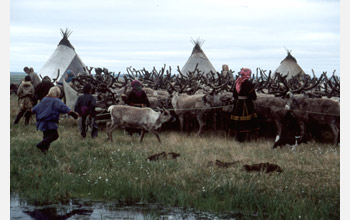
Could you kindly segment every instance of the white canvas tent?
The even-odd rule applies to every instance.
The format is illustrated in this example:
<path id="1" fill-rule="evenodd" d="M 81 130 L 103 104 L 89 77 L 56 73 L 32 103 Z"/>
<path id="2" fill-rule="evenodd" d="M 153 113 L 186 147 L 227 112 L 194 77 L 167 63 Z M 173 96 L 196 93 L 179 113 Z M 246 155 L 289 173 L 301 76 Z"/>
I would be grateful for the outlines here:
<path id="1" fill-rule="evenodd" d="M 80 94 L 76 91 L 70 86 L 65 82 L 67 81 L 63 80 L 63 85 L 65 96 L 65 104 L 72 110 L 73 110 L 77 99 Z"/>
<path id="2" fill-rule="evenodd" d="M 287 53 L 288 53 L 285 59 L 281 61 L 281 62 L 278 68 L 274 71 L 273 76 L 274 76 L 276 72 L 280 73 L 282 77 L 288 74 L 287 79 L 289 79 L 295 76 L 297 76 L 302 77 L 305 73 L 301 67 L 297 64 L 297 60 L 291 55 L 291 51 L 288 51 L 287 49 Z"/>
<path id="3" fill-rule="evenodd" d="M 193 41 L 194 45 L 191 56 L 190 56 L 185 64 L 181 70 L 182 75 L 183 74 L 188 74 L 188 72 L 191 72 L 195 70 L 197 64 L 198 64 L 198 68 L 201 72 L 202 74 L 206 74 L 211 72 L 216 73 L 216 71 L 214 67 L 200 46 L 204 43 L 199 40 L 196 41 Z"/>
<path id="4" fill-rule="evenodd" d="M 60 71 L 60 75 L 57 81 L 62 82 L 67 76 L 66 70 L 72 70 L 74 74 L 78 74 L 80 72 L 86 72 L 86 65 L 82 61 L 76 52 L 75 49 L 69 41 L 68 38 L 71 33 L 66 29 L 64 32 L 61 28 L 61 32 L 63 36 L 56 49 L 51 56 L 37 74 L 43 76 L 48 76 L 52 79 L 56 78 L 58 70 Z"/>

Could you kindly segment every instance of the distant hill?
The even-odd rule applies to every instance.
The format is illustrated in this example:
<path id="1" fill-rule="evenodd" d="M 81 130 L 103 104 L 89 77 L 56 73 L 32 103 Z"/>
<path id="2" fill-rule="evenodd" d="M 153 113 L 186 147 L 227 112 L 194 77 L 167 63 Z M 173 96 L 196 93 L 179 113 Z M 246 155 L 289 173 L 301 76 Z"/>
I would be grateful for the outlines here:
<path id="1" fill-rule="evenodd" d="M 17 84 L 21 82 L 24 78 L 26 74 L 27 73 L 21 72 L 10 72 L 10 83 L 17 83 Z"/>
<path id="2" fill-rule="evenodd" d="M 25 76 L 26 73 L 24 72 L 10 72 L 10 75 L 21 75 Z"/>

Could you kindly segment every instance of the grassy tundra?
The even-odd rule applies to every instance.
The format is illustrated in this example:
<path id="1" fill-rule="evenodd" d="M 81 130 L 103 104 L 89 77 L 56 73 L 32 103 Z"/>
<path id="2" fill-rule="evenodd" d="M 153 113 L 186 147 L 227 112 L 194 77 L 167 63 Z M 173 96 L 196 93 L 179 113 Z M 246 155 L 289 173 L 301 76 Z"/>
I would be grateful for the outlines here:
<path id="1" fill-rule="evenodd" d="M 52 203 L 65 201 L 70 198 L 86 198 L 129 203 L 142 202 L 194 208 L 200 210 L 220 213 L 229 212 L 234 217 L 260 219 L 340 219 L 340 149 L 327 144 L 312 143 L 300 145 L 294 152 L 287 148 L 272 150 L 273 140 L 262 139 L 246 143 L 238 143 L 232 138 L 228 138 L 208 132 L 199 137 L 173 132 L 161 132 L 161 145 L 152 134 L 146 133 L 143 143 L 139 143 L 139 137 L 129 137 L 119 130 L 113 132 L 114 143 L 106 142 L 106 131 L 100 131 L 97 139 L 82 139 L 79 134 L 76 120 L 69 118 L 60 120 L 58 140 L 52 143 L 48 153 L 44 155 L 34 146 L 42 139 L 42 132 L 36 131 L 34 118 L 27 127 L 22 119 L 17 126 L 10 125 L 10 190 L 25 199 L 42 203 Z M 284 170 L 280 173 L 246 172 L 243 168 L 243 164 L 251 164 L 265 162 L 277 164 Z M 163 151 L 180 153 L 180 157 L 174 160 L 147 161 L 147 157 Z M 227 162 L 238 161 L 235 166 L 228 168 L 208 166 L 209 161 L 218 160 Z M 12 123 L 18 110 L 16 96 L 10 95 L 10 115 Z"/>

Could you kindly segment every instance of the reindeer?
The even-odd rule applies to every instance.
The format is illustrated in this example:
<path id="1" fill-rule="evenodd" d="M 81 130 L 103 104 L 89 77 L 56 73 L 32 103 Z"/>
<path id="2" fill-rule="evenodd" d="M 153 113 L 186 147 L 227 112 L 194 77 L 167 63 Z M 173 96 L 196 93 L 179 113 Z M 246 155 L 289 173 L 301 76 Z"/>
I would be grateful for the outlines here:
<path id="1" fill-rule="evenodd" d="M 339 102 L 329 98 L 311 98 L 306 95 L 305 96 L 306 92 L 311 90 L 317 87 L 321 83 L 322 79 L 326 77 L 326 72 L 323 72 L 319 79 L 315 78 L 314 81 L 307 77 L 304 77 L 304 83 L 291 89 L 293 87 L 286 81 L 285 77 L 279 76 L 281 81 L 285 87 L 282 91 L 278 92 L 286 101 L 285 110 L 289 111 L 299 124 L 300 134 L 300 141 L 306 141 L 306 129 L 307 125 L 313 122 L 317 124 L 324 124 L 331 128 L 333 135 L 333 143 L 335 146 L 339 142 L 339 138 L 340 110 L 340 104 Z"/>
<path id="2" fill-rule="evenodd" d="M 282 137 L 282 130 L 284 126 L 283 121 L 289 111 L 285 109 L 285 106 L 287 102 L 287 100 L 280 98 L 282 97 L 277 97 L 272 94 L 267 94 L 257 93 L 257 99 L 254 101 L 255 109 L 260 121 L 272 122 L 274 125 L 276 129 L 276 137 L 274 143 L 273 148 L 275 148 L 279 146 L 282 146 L 286 137 Z"/>
<path id="3" fill-rule="evenodd" d="M 340 121 L 340 102 L 336 101 L 329 98 L 309 98 L 302 95 L 294 95 L 291 91 L 286 94 L 287 101 L 285 105 L 285 109 L 292 112 L 299 124 L 300 128 L 300 132 L 301 140 L 305 139 L 306 129 L 308 123 L 313 122 L 317 124 L 325 124 L 330 128 L 333 133 L 333 145 L 337 145 L 339 143 Z"/>
<path id="4" fill-rule="evenodd" d="M 59 84 L 57 84 L 57 81 L 60 75 L 60 69 L 58 69 L 57 72 L 57 77 L 52 79 L 51 81 L 50 77 L 46 76 L 42 77 L 40 73 L 39 75 L 41 79 L 41 83 L 37 86 L 40 88 L 40 86 L 38 86 L 44 82 L 42 81 L 49 81 L 54 85 L 56 81 L 56 83 L 57 85 L 60 90 L 60 97 L 58 98 L 63 99 L 65 97 L 63 85 Z M 42 89 L 39 89 L 39 93 L 43 93 L 40 90 Z M 44 92 L 45 93 L 49 92 L 48 91 L 48 90 Z M 44 97 L 43 96 L 41 97 L 40 98 L 40 99 Z M 46 90 L 45 88 L 44 90 Z"/>
<path id="5" fill-rule="evenodd" d="M 11 83 L 10 86 L 10 96 L 13 92 L 13 94 L 17 95 L 17 91 L 19 87 L 19 85 L 14 83 Z"/>
<path id="6" fill-rule="evenodd" d="M 161 141 L 159 135 L 156 129 L 160 128 L 162 124 L 170 120 L 171 120 L 172 116 L 168 110 L 163 109 L 159 112 L 154 111 L 150 108 L 144 107 L 146 108 L 140 108 L 131 106 L 121 105 L 113 105 L 108 108 L 108 112 L 110 112 L 111 116 L 111 122 L 107 122 L 107 132 L 109 140 L 112 141 L 112 131 L 118 127 L 143 129 L 141 131 L 140 144 L 142 141 L 146 130 L 147 131 L 153 133 L 157 138 L 160 143 Z"/>
<path id="7" fill-rule="evenodd" d="M 210 110 L 210 105 L 207 103 L 203 102 L 203 100 L 204 94 L 194 95 L 181 94 L 178 92 L 176 92 L 172 94 L 171 102 L 174 109 L 175 114 L 178 116 L 180 124 L 180 130 L 183 131 L 184 127 L 184 121 L 185 119 L 190 120 L 195 117 L 197 121 L 199 126 L 199 131 L 198 129 L 197 135 L 201 135 L 203 128 L 205 124 L 205 118 L 209 112 Z M 188 120 L 186 123 L 187 128 L 188 128 L 189 122 Z"/>

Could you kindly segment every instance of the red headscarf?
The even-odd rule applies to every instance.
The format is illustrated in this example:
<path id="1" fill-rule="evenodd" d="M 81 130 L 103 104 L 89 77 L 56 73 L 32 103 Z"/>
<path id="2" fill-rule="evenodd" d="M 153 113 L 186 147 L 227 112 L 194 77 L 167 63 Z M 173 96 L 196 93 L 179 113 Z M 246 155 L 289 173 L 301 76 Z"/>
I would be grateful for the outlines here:
<path id="1" fill-rule="evenodd" d="M 251 70 L 248 68 L 242 68 L 240 72 L 239 71 L 240 76 L 236 81 L 236 85 L 235 87 L 238 93 L 239 93 L 241 88 L 241 84 L 248 79 L 250 79 L 251 75 Z"/>

